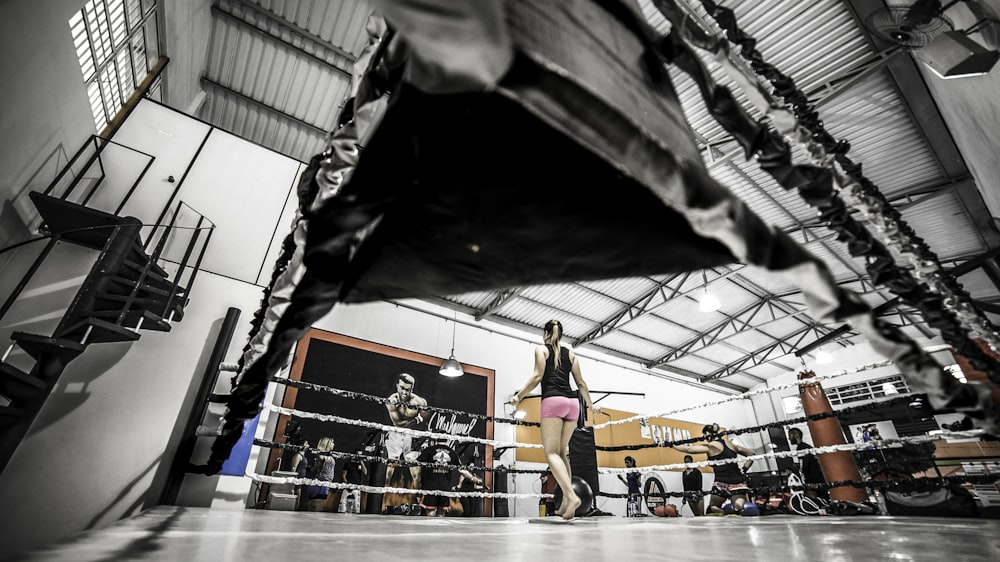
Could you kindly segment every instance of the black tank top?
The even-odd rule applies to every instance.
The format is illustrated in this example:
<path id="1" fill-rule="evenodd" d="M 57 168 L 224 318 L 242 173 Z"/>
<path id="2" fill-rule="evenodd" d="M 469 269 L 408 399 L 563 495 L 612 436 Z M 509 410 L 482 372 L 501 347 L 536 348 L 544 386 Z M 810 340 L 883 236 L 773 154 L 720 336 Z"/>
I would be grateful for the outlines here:
<path id="1" fill-rule="evenodd" d="M 737 484 L 745 481 L 742 473 L 735 462 L 718 465 L 713 465 L 715 477 L 715 481 L 730 484 Z M 716 456 L 709 455 L 708 459 L 713 461 L 718 460 L 737 459 L 737 453 L 728 447 L 725 440 L 717 440 L 722 444 L 723 450 Z"/>
<path id="2" fill-rule="evenodd" d="M 572 366 L 568 348 L 560 346 L 559 350 L 560 356 L 560 364 L 557 370 L 555 366 L 554 355 L 550 346 L 549 351 L 549 355 L 546 360 L 545 367 L 541 384 L 542 388 L 542 397 L 561 396 L 573 398 L 577 397 L 576 393 L 570 386 L 569 382 Z"/>

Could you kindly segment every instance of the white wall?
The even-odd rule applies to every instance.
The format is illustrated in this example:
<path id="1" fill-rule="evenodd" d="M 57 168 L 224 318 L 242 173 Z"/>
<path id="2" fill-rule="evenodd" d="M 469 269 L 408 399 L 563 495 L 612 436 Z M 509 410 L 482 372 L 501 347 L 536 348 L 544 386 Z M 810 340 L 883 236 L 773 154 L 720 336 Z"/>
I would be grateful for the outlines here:
<path id="1" fill-rule="evenodd" d="M 46 0 L 43 9 L 36 0 L 9 0 L 0 4 L 0 94 L 0 177 L 0 247 L 27 237 L 22 218 L 15 210 L 19 194 L 31 189 L 43 189 L 96 128 L 89 106 L 79 63 L 76 58 L 68 21 L 83 4 L 77 0 Z M 29 203 L 22 206 L 20 213 L 34 209 Z"/>
<path id="2" fill-rule="evenodd" d="M 199 79 L 204 73 L 206 67 L 208 46 L 211 37 L 212 19 L 210 12 L 212 0 L 187 0 L 180 2 L 160 0 L 161 8 L 160 13 L 164 13 L 163 38 L 164 51 L 171 59 L 165 79 L 166 91 L 165 102 L 174 107 L 187 111 L 193 115 L 197 113 L 196 108 L 191 105 L 203 97 Z"/>
<path id="3" fill-rule="evenodd" d="M 0 527 L 5 552 L 15 552 L 126 517 L 158 503 L 207 361 L 229 306 L 242 310 L 238 333 L 231 342 L 231 355 L 236 356 L 245 343 L 245 328 L 260 301 L 262 288 L 255 284 L 276 231 L 287 229 L 282 212 L 300 164 L 220 131 L 153 102 L 144 100 L 114 138 L 124 144 L 132 141 L 157 159 L 128 212 L 147 222 L 158 215 L 174 186 L 180 188 L 181 196 L 214 213 L 218 228 L 194 287 L 182 322 L 174 323 L 169 333 L 145 331 L 137 342 L 93 345 L 64 371 L 42 410 L 0 477 L 0 505 L 4 506 L 4 525 Z M 13 329 L 49 336 L 95 258 L 96 252 L 61 243 L 35 276 L 14 308 L 0 321 L 0 337 L 8 338 Z M 19 270 L 39 252 L 40 242 L 14 252 L 10 270 Z M 223 478 L 206 479 L 205 494 L 223 493 L 233 483 Z M 10 361 L 21 368 L 31 368 L 30 357 L 15 349 Z M 179 181 L 186 169 L 193 169 L 191 185 Z M 4 299 L 15 277 L 3 276 Z M 162 179 L 173 170 L 180 170 L 173 185 Z M 210 158 L 192 162 L 200 147 Z M 238 478 L 241 499 L 247 484 Z"/>

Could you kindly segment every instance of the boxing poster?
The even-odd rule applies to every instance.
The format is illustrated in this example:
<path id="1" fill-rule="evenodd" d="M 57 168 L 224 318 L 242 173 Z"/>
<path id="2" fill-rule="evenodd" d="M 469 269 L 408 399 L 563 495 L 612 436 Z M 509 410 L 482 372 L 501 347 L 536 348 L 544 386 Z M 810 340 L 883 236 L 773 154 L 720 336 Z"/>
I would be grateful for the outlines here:
<path id="1" fill-rule="evenodd" d="M 494 370 L 463 364 L 465 375 L 453 378 L 442 376 L 438 371 L 445 358 L 434 357 L 312 328 L 298 344 L 289 378 L 322 386 L 318 389 L 288 387 L 282 406 L 304 412 L 337 416 L 346 420 L 342 423 L 299 417 L 299 437 L 313 447 L 324 437 L 334 438 L 334 451 L 380 456 L 386 459 L 384 486 L 414 488 L 419 486 L 419 468 L 395 470 L 393 461 L 415 460 L 429 440 L 418 433 L 440 431 L 453 435 L 492 439 L 494 427 L 482 417 L 493 416 Z M 492 449 L 483 444 L 451 440 L 451 444 L 464 465 L 492 466 Z M 281 442 L 288 415 L 278 422 L 275 440 Z M 383 485 L 371 470 L 371 485 Z M 342 471 L 340 460 L 334 474 L 339 476 Z M 394 431 L 389 428 L 400 428 L 408 431 Z"/>

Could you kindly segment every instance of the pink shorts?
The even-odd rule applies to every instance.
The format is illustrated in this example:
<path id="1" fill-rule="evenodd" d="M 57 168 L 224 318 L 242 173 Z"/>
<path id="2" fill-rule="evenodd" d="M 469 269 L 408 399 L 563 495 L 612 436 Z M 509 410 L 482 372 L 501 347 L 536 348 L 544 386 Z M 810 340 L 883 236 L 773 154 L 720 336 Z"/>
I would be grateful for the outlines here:
<path id="1" fill-rule="evenodd" d="M 579 400 L 576 398 L 572 398 L 560 396 L 551 396 L 542 399 L 540 409 L 540 419 L 557 418 L 567 421 L 574 421 L 578 420 L 579 414 Z"/>

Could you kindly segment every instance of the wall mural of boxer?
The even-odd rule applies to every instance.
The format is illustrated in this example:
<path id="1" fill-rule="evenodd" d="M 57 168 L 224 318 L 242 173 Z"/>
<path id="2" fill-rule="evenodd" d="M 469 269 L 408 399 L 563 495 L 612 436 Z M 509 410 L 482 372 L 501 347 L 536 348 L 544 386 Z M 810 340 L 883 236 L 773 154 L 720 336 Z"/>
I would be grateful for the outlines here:
<path id="1" fill-rule="evenodd" d="M 316 390 L 287 387 L 282 407 L 409 429 L 419 432 L 441 431 L 454 435 L 493 439 L 493 425 L 483 417 L 493 415 L 494 370 L 464 364 L 465 376 L 454 378 L 441 376 L 438 371 L 443 359 L 312 328 L 300 341 L 296 351 L 289 378 L 349 392 L 343 395 Z M 301 435 L 313 448 L 323 437 L 332 437 L 337 445 L 335 450 L 352 453 L 359 450 L 396 461 L 415 460 L 429 439 L 409 433 L 301 418 Z M 401 468 L 391 462 L 376 467 L 369 461 L 370 484 L 393 487 L 419 488 L 419 467 Z M 480 466 L 492 466 L 492 447 L 452 440 L 451 445 L 458 453 L 464 465 L 474 460 Z M 417 498 L 412 495 L 385 494 L 381 507 L 416 503 Z M 281 415 L 274 439 L 281 442 L 288 416 Z M 340 475 L 344 459 L 339 459 L 335 474 Z M 374 401 L 363 396 L 378 397 Z"/>

